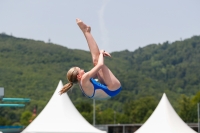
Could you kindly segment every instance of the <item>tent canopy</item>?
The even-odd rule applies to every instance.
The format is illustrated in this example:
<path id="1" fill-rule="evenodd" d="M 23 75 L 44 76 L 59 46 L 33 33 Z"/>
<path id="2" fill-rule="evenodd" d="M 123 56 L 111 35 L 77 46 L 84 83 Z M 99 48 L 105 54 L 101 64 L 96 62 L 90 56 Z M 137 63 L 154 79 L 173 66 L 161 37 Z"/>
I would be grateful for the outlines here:
<path id="1" fill-rule="evenodd" d="M 94 127 L 84 119 L 84 117 L 80 114 L 71 101 L 66 93 L 60 96 L 59 92 L 63 86 L 62 81 L 60 81 L 53 95 L 45 107 L 39 115 L 21 132 L 24 133 L 105 133 L 105 131 L 102 131 Z"/>
<path id="2" fill-rule="evenodd" d="M 165 93 L 164 93 L 161 100 L 155 110 L 149 118 L 143 125 L 143 126 L 138 129 L 135 133 L 197 133 L 191 128 L 180 118 L 171 105 Z"/>

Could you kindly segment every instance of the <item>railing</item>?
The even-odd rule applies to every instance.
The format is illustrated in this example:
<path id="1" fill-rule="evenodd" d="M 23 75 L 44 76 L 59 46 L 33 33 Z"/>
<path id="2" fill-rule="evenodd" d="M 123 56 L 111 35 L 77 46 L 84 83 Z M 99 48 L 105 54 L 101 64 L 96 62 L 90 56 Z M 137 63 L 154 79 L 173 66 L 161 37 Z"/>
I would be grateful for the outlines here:
<path id="1" fill-rule="evenodd" d="M 28 98 L 2 98 L 2 101 L 7 102 L 7 101 L 16 102 L 30 102 L 30 99 Z"/>
<path id="2" fill-rule="evenodd" d="M 24 104 L 0 104 L 0 107 L 24 107 L 26 105 Z"/>
<path id="3" fill-rule="evenodd" d="M 94 126 L 100 130 L 105 131 L 108 133 L 117 133 L 115 132 L 120 133 L 133 133 L 139 129 L 143 124 L 104 124 L 100 125 L 96 125 Z M 190 127 L 195 131 L 198 131 L 198 124 L 196 123 L 185 123 Z"/>
<path id="4" fill-rule="evenodd" d="M 0 132 L 7 133 L 12 133 L 10 132 L 15 133 L 19 133 L 25 128 L 22 126 L 0 126 Z"/>
<path id="5" fill-rule="evenodd" d="M 2 98 L 2 101 L 5 102 L 30 102 L 30 99 L 28 98 Z M 25 104 L 10 104 L 0 103 L 0 107 L 25 107 Z"/>

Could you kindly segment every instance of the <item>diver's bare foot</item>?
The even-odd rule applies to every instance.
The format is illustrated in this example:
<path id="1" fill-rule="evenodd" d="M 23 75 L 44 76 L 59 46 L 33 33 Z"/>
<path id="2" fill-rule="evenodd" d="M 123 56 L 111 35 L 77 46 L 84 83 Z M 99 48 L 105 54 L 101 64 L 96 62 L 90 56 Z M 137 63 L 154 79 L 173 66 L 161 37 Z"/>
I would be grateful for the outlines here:
<path id="1" fill-rule="evenodd" d="M 84 24 L 81 20 L 77 18 L 76 21 L 80 29 L 85 33 L 86 32 L 90 32 L 91 31 L 91 27 L 86 25 L 87 24 Z"/>

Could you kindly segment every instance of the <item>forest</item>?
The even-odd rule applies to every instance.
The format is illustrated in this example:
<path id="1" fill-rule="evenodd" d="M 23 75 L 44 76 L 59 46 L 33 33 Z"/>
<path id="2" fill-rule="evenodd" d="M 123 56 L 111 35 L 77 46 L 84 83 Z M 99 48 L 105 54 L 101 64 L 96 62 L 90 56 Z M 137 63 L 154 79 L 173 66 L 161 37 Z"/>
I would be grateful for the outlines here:
<path id="1" fill-rule="evenodd" d="M 122 83 L 122 91 L 116 97 L 106 100 L 96 101 L 96 124 L 105 124 L 122 123 L 126 124 L 139 123 L 144 123 L 152 113 L 158 104 L 164 92 L 165 93 L 173 107 L 182 119 L 188 123 L 197 122 L 197 105 L 200 101 L 200 36 L 193 36 L 190 38 L 173 42 L 166 41 L 161 44 L 150 44 L 141 48 L 140 47 L 134 51 L 124 50 L 111 53 L 112 58 L 106 58 L 105 63 Z M 0 107 L 0 125 L 28 125 L 32 117 L 33 108 L 37 108 L 37 114 L 39 114 L 48 102 L 55 90 L 60 80 L 65 84 L 67 84 L 66 73 L 70 67 L 78 66 L 87 71 L 93 67 L 90 52 L 77 49 L 72 49 L 52 43 L 46 43 L 42 41 L 22 38 L 19 38 L 3 33 L 0 36 L 0 86 L 5 88 L 5 97 L 14 98 L 30 98 L 31 102 L 26 104 L 24 108 L 9 107 L 5 108 Z M 68 93 L 71 100 L 80 113 L 84 116 L 86 120 L 92 123 L 93 109 L 92 100 L 84 96 L 77 85 L 71 90 Z"/>

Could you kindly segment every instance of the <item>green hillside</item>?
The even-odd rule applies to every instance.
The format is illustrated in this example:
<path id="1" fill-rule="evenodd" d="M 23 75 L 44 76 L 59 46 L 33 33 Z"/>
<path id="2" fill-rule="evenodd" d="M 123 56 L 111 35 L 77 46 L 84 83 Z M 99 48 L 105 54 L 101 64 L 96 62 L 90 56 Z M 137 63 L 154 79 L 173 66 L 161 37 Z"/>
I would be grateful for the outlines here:
<path id="1" fill-rule="evenodd" d="M 107 110 L 103 113 L 113 112 L 113 110 L 117 111 L 122 118 L 121 121 L 128 119 L 131 124 L 133 122 L 128 117 L 137 114 L 131 113 L 129 104 L 136 108 L 136 104 L 140 98 L 140 106 L 142 101 L 147 104 L 145 106 L 152 111 L 146 110 L 144 118 L 139 119 L 133 118 L 135 122 L 142 122 L 146 120 L 158 103 L 163 93 L 166 93 L 170 101 L 177 111 L 180 111 L 179 103 L 182 93 L 188 98 L 194 97 L 200 89 L 200 36 L 192 36 L 194 37 L 181 41 L 177 41 L 172 43 L 166 42 L 162 44 L 152 44 L 142 48 L 140 48 L 132 52 L 127 50 L 111 53 L 112 58 L 106 58 L 105 63 L 120 80 L 123 88 L 122 92 L 117 96 L 111 99 L 103 101 L 96 101 L 98 109 L 102 111 Z M 26 110 L 32 111 L 33 107 L 37 104 L 39 113 L 46 104 L 52 95 L 60 80 L 62 80 L 63 84 L 67 83 L 65 76 L 69 68 L 73 66 L 78 66 L 82 68 L 86 71 L 91 69 L 92 67 L 91 57 L 89 51 L 85 51 L 76 49 L 71 49 L 55 44 L 39 41 L 14 37 L 4 34 L 0 34 L 0 86 L 5 87 L 5 97 L 20 97 L 31 98 L 31 103 L 28 104 L 25 109 L 13 109 L 10 114 L 16 114 L 13 119 L 19 120 L 20 114 Z M 68 94 L 80 112 L 81 108 L 81 105 L 86 105 L 91 106 L 93 100 L 84 97 L 76 85 Z M 91 108 L 88 114 L 82 111 L 84 116 L 91 122 Z M 0 112 L 1 116 L 8 117 L 5 112 L 9 110 L 0 108 Z M 147 107 L 148 100 L 152 101 L 154 102 Z M 104 120 L 98 120 L 102 122 Z"/>

